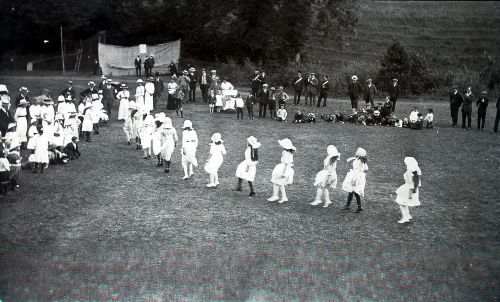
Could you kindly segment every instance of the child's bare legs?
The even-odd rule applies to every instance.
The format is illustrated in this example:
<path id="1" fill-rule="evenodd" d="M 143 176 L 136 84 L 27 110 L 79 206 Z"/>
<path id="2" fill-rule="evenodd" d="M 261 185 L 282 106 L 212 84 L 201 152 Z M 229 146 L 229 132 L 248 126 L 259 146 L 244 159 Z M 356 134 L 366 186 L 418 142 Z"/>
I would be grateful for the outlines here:
<path id="1" fill-rule="evenodd" d="M 271 201 L 277 201 L 279 198 L 278 194 L 279 190 L 279 186 L 278 185 L 273 183 L 273 193 L 271 197 L 266 200 Z"/>
<path id="2" fill-rule="evenodd" d="M 284 185 L 281 185 L 280 188 L 281 193 L 282 197 L 280 201 L 278 202 L 281 203 L 288 201 L 288 199 L 286 193 L 286 189 Z"/>
<path id="3" fill-rule="evenodd" d="M 314 205 L 318 205 L 322 203 L 322 198 L 324 191 L 323 193 L 323 188 L 319 187 L 317 187 L 316 195 L 315 200 L 311 203 L 309 204 Z"/>

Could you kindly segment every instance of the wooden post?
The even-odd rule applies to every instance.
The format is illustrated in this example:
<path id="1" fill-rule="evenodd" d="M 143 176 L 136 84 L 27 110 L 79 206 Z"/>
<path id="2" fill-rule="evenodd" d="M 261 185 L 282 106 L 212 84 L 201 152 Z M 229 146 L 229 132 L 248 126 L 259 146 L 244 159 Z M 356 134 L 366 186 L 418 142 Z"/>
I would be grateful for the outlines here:
<path id="1" fill-rule="evenodd" d="M 61 24 L 60 28 L 60 32 L 61 48 L 61 52 L 62 64 L 63 76 L 65 73 L 65 66 L 64 55 L 63 38 L 63 28 Z"/>

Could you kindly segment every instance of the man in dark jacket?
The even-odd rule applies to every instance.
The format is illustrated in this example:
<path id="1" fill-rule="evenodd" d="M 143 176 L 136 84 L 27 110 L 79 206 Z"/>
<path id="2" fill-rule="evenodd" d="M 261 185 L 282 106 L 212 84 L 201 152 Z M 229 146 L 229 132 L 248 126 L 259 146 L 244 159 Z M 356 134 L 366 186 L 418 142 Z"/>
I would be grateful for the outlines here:
<path id="1" fill-rule="evenodd" d="M 112 80 L 108 78 L 106 85 L 102 90 L 103 94 L 102 102 L 103 106 L 106 110 L 109 118 L 110 121 L 111 119 L 111 108 L 114 101 L 116 97 L 117 92 L 115 88 L 112 84 Z"/>
<path id="2" fill-rule="evenodd" d="M 364 98 L 366 105 L 370 104 L 372 108 L 374 107 L 374 103 L 375 97 L 380 95 L 379 91 L 378 90 L 374 84 L 372 83 L 372 79 L 368 79 L 367 81 L 367 85 L 365 87 L 364 94 Z"/>
<path id="3" fill-rule="evenodd" d="M 362 87 L 360 83 L 358 82 L 358 78 L 356 75 L 352 75 L 350 83 L 349 81 L 348 89 L 348 93 L 351 101 L 351 106 L 354 112 L 358 110 L 358 103 L 359 97 L 362 91 Z"/>
<path id="4" fill-rule="evenodd" d="M 252 90 L 252 95 L 257 95 L 261 87 L 262 83 L 261 84 L 260 70 L 256 68 L 250 82 L 251 92 Z"/>
<path id="5" fill-rule="evenodd" d="M 389 88 L 389 98 L 392 103 L 392 108 L 393 112 L 395 111 L 397 99 L 400 97 L 401 93 L 400 85 L 398 83 L 398 79 L 394 78 L 393 80 L 392 78 L 392 84 Z"/>
<path id="6" fill-rule="evenodd" d="M 159 100 L 164 89 L 164 83 L 162 79 L 160 78 L 160 74 L 158 71 L 155 73 L 154 84 L 155 88 L 153 98 L 153 102 L 154 110 L 157 110 L 157 103 Z"/>
<path id="7" fill-rule="evenodd" d="M 482 131 L 484 131 L 485 120 L 487 108 L 489 103 L 489 101 L 487 97 L 487 91 L 482 91 L 481 96 L 476 103 L 476 105 L 478 108 L 478 123 L 477 121 L 478 126 L 476 127 Z"/>
<path id="8" fill-rule="evenodd" d="M 72 100 L 74 100 L 76 95 L 75 91 L 73 87 L 73 83 L 71 80 L 66 83 L 68 83 L 68 87 L 63 90 L 62 89 L 61 95 L 65 96 L 71 95 Z"/>
<path id="9" fill-rule="evenodd" d="M 139 54 L 138 56 L 137 54 L 137 56 L 134 61 L 134 64 L 136 72 L 136 76 L 141 76 L 141 69 L 142 61 Z"/>
<path id="10" fill-rule="evenodd" d="M 270 92 L 268 88 L 268 84 L 264 83 L 262 86 L 262 88 L 259 92 L 258 96 L 259 106 L 259 118 L 265 118 L 266 116 L 267 106 L 269 99 L 269 94 Z"/>
<path id="11" fill-rule="evenodd" d="M 301 71 L 297 71 L 297 76 L 293 79 L 292 84 L 293 87 L 295 92 L 294 97 L 294 105 L 296 105 L 300 104 L 300 99 L 304 90 L 305 86 L 305 80 L 302 76 L 302 75 Z"/>
<path id="12" fill-rule="evenodd" d="M 194 102 L 196 101 L 196 97 L 195 95 L 197 83 L 198 79 L 197 80 L 196 69 L 193 67 L 192 66 L 189 70 L 189 74 L 188 75 L 190 79 L 189 86 L 189 101 Z"/>
<path id="13" fill-rule="evenodd" d="M 29 91 L 26 87 L 23 87 L 19 88 L 19 93 L 16 98 L 15 101 L 16 108 L 17 108 L 21 99 L 25 99 L 29 104 L 29 99 L 27 95 Z"/>
<path id="14" fill-rule="evenodd" d="M 466 119 L 468 123 L 468 125 L 467 129 L 471 130 L 471 117 L 472 113 L 473 99 L 474 97 L 472 93 L 471 87 L 468 87 L 468 89 L 464 96 L 463 100 L 462 109 L 462 128 L 466 128 Z"/>
<path id="15" fill-rule="evenodd" d="M 150 55 L 148 59 L 149 59 L 148 68 L 148 74 L 147 76 L 149 77 L 153 75 L 153 71 L 152 71 L 155 64 L 155 61 L 153 55 Z"/>
<path id="16" fill-rule="evenodd" d="M 202 98 L 204 102 L 208 102 L 208 91 L 211 84 L 211 78 L 207 73 L 205 68 L 203 68 L 201 72 L 201 74 L 198 81 L 199 82 L 200 90 L 201 90 Z"/>
<path id="17" fill-rule="evenodd" d="M 0 92 L 1 103 L 0 114 L 0 130 L 2 137 L 4 137 L 8 129 L 8 125 L 11 123 L 15 123 L 15 121 L 12 113 L 9 111 L 10 101 L 9 95 L 3 92 Z"/>
<path id="18" fill-rule="evenodd" d="M 498 131 L 498 127 L 500 119 L 500 95 L 499 98 L 497 100 L 496 107 L 497 111 L 496 114 L 494 128 L 493 130 L 496 134 Z"/>
<path id="19" fill-rule="evenodd" d="M 311 72 L 307 82 L 306 99 L 306 106 L 309 102 L 309 106 L 313 106 L 316 101 L 316 97 L 318 90 L 319 82 L 314 73 Z"/>
<path id="20" fill-rule="evenodd" d="M 80 96 L 84 98 L 85 97 L 89 95 L 96 94 L 96 95 L 98 94 L 98 90 L 96 89 L 95 84 L 93 81 L 90 81 L 88 84 L 88 88 L 84 89 L 80 94 Z"/>
<path id="21" fill-rule="evenodd" d="M 457 125 L 458 115 L 458 111 L 460 107 L 463 102 L 463 98 L 458 91 L 458 87 L 457 86 L 453 86 L 450 95 L 450 108 L 452 120 L 452 127 L 456 127 Z"/>
<path id="22" fill-rule="evenodd" d="M 323 80 L 320 86 L 319 96 L 317 102 L 317 106 L 319 109 L 321 101 L 322 99 L 323 101 L 323 107 L 326 107 L 326 102 L 330 88 L 329 84 L 328 77 L 329 76 L 325 75 L 323 76 Z"/>
<path id="23" fill-rule="evenodd" d="M 147 77 L 151 76 L 149 75 L 150 63 L 150 57 L 146 57 L 143 64 L 144 64 L 145 76 Z"/>

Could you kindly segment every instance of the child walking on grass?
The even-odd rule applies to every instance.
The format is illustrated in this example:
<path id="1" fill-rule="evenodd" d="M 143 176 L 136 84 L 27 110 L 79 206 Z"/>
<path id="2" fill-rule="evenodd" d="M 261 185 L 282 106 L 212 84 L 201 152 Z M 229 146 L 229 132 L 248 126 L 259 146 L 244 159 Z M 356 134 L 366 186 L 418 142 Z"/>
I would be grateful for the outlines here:
<path id="1" fill-rule="evenodd" d="M 275 168 L 273 169 L 271 181 L 273 184 L 273 192 L 272 196 L 267 201 L 277 201 L 282 204 L 288 200 L 285 187 L 293 183 L 294 172 L 293 168 L 293 154 L 296 150 L 291 141 L 287 138 L 285 139 L 277 141 L 283 149 L 281 159 L 281 163 L 275 166 Z M 281 199 L 279 199 L 279 191 L 281 191 Z"/>
<path id="2" fill-rule="evenodd" d="M 350 210 L 350 205 L 354 195 L 356 199 L 357 205 L 358 207 L 355 213 L 359 213 L 363 210 L 361 206 L 361 196 L 364 196 L 364 191 L 366 183 L 366 175 L 365 171 L 369 170 L 368 169 L 367 160 L 367 154 L 366 150 L 362 148 L 358 148 L 356 152 L 354 157 L 347 159 L 347 162 L 353 161 L 353 167 L 347 174 L 342 186 L 342 188 L 344 191 L 349 193 L 347 202 L 345 206 L 342 210 Z"/>
<path id="3" fill-rule="evenodd" d="M 310 204 L 314 206 L 323 203 L 323 197 L 325 202 L 323 206 L 325 208 L 329 206 L 332 203 L 330 199 L 328 187 L 331 187 L 332 189 L 336 188 L 337 182 L 336 165 L 340 155 L 336 147 L 330 144 L 327 148 L 327 152 L 328 156 L 324 159 L 324 166 L 323 170 L 319 171 L 316 176 L 314 184 L 317 188 L 315 200 Z"/>
<path id="4" fill-rule="evenodd" d="M 210 145 L 210 156 L 206 163 L 204 167 L 205 171 L 209 174 L 209 182 L 206 187 L 216 187 L 219 185 L 218 176 L 218 171 L 223 161 L 223 156 L 226 155 L 226 150 L 224 146 L 222 138 L 220 133 L 214 133 L 211 138 L 212 143 Z"/>
<path id="5" fill-rule="evenodd" d="M 256 171 L 256 166 L 258 162 L 258 149 L 261 145 L 255 137 L 251 136 L 247 138 L 247 148 L 245 152 L 245 160 L 240 163 L 237 168 L 236 172 L 236 176 L 238 180 L 236 191 L 242 191 L 242 185 L 243 179 L 247 181 L 250 188 L 250 192 L 247 196 L 255 196 L 253 185 L 255 179 Z"/>
<path id="6" fill-rule="evenodd" d="M 409 222 L 413 219 L 409 212 L 409 207 L 414 207 L 420 205 L 418 188 L 421 184 L 420 177 L 422 173 L 415 158 L 411 157 L 405 157 L 404 162 L 406 164 L 407 170 L 403 175 L 405 183 L 396 190 L 396 203 L 398 203 L 402 214 L 402 218 L 397 222 L 401 224 Z"/>

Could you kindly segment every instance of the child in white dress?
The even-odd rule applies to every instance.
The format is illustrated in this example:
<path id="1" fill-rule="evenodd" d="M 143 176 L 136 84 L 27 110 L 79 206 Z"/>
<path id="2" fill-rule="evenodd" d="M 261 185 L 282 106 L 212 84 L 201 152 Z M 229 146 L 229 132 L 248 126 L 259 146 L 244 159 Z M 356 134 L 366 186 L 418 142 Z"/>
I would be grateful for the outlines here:
<path id="1" fill-rule="evenodd" d="M 126 120 L 129 115 L 129 111 L 128 109 L 129 105 L 130 91 L 128 90 L 128 86 L 124 83 L 123 82 L 120 86 L 121 91 L 119 91 L 116 97 L 121 101 L 119 101 L 118 120 L 122 121 Z"/>
<path id="2" fill-rule="evenodd" d="M 317 189 L 315 200 L 310 204 L 314 206 L 323 203 L 322 197 L 324 197 L 325 202 L 323 206 L 325 208 L 329 206 L 332 203 L 330 199 L 329 194 L 328 187 L 331 187 L 332 189 L 336 188 L 337 184 L 337 177 L 336 170 L 337 160 L 341 157 L 336 147 L 330 144 L 327 148 L 327 152 L 328 156 L 324 159 L 324 166 L 323 170 L 319 171 L 316 176 L 314 185 L 318 188 Z"/>
<path id="3" fill-rule="evenodd" d="M 277 116 L 277 120 L 282 122 L 286 122 L 287 114 L 287 112 L 283 105 L 281 105 L 276 114 Z"/>
<path id="4" fill-rule="evenodd" d="M 219 185 L 218 176 L 218 171 L 223 161 L 223 156 L 226 155 L 226 150 L 220 133 L 214 133 L 211 138 L 212 143 L 210 145 L 210 156 L 206 163 L 204 167 L 205 171 L 209 174 L 209 182 L 206 187 L 216 187 Z"/>
<path id="5" fill-rule="evenodd" d="M 18 138 L 19 142 L 23 148 L 24 147 L 25 147 L 27 143 L 27 133 L 28 129 L 27 116 L 27 107 L 26 109 L 27 102 L 25 99 L 21 99 L 19 103 L 19 105 L 16 109 L 14 116 L 14 118 L 16 122 L 16 131 Z"/>
<path id="6" fill-rule="evenodd" d="M 402 218 L 397 223 L 406 223 L 411 221 L 412 217 L 409 212 L 409 207 L 420 206 L 418 186 L 421 186 L 421 182 L 420 177 L 422 173 L 415 158 L 411 157 L 405 157 L 404 161 L 407 167 L 407 171 L 403 175 L 405 183 L 396 190 L 396 203 L 398 203 L 402 214 Z"/>
<path id="7" fill-rule="evenodd" d="M 291 141 L 287 138 L 285 139 L 277 141 L 283 149 L 281 157 L 281 163 L 275 166 L 275 168 L 273 169 L 271 181 L 273 184 L 273 192 L 272 196 L 267 201 L 279 201 L 281 203 L 288 201 L 285 186 L 293 183 L 294 172 L 293 168 L 293 154 L 296 150 Z M 281 191 L 282 198 L 279 200 L 279 191 Z"/>
<path id="8" fill-rule="evenodd" d="M 347 173 L 346 177 L 343 182 L 342 187 L 344 191 L 349 193 L 347 202 L 345 206 L 342 210 L 350 210 L 350 204 L 354 196 L 356 199 L 357 205 L 358 207 L 355 213 L 359 213 L 363 210 L 361 206 L 361 196 L 364 196 L 364 191 L 366 183 L 366 175 L 365 171 L 369 170 L 368 169 L 367 160 L 367 154 L 366 150 L 362 148 L 358 148 L 354 157 L 347 159 L 347 162 L 353 161 L 353 168 Z"/>
<path id="9" fill-rule="evenodd" d="M 242 191 L 242 183 L 243 179 L 247 181 L 250 188 L 250 192 L 247 196 L 255 196 L 253 185 L 256 173 L 256 166 L 258 162 L 258 149 L 261 145 L 255 137 L 251 136 L 247 138 L 247 148 L 245 152 L 245 160 L 240 163 L 237 168 L 236 173 L 236 177 L 238 177 L 238 182 L 237 186 L 236 191 Z"/>
<path id="10" fill-rule="evenodd" d="M 132 111 L 137 109 L 135 102 L 136 101 L 130 101 L 128 105 L 127 106 L 128 112 L 125 118 L 125 121 L 123 126 L 123 130 L 126 136 L 128 145 L 131 145 L 133 129 Z"/>
<path id="11" fill-rule="evenodd" d="M 144 154 L 143 158 L 146 159 L 150 159 L 152 154 L 152 137 L 154 130 L 155 122 L 154 118 L 151 114 L 147 114 L 143 121 L 143 123 L 142 127 L 140 131 L 140 139 L 142 147 Z"/>
<path id="12" fill-rule="evenodd" d="M 162 126 L 162 132 L 161 130 L 162 139 L 161 156 L 163 161 L 165 161 L 165 168 L 164 172 L 169 173 L 170 171 L 171 157 L 178 141 L 178 138 L 176 130 L 172 124 L 172 120 L 168 117 L 166 117 Z"/>
<path id="13" fill-rule="evenodd" d="M 181 155 L 182 153 L 182 164 L 184 172 L 184 180 L 189 178 L 193 176 L 194 172 L 193 171 L 193 166 L 197 166 L 198 164 L 196 157 L 196 153 L 198 144 L 198 139 L 196 131 L 193 128 L 191 120 L 185 120 L 183 125 Z"/>

